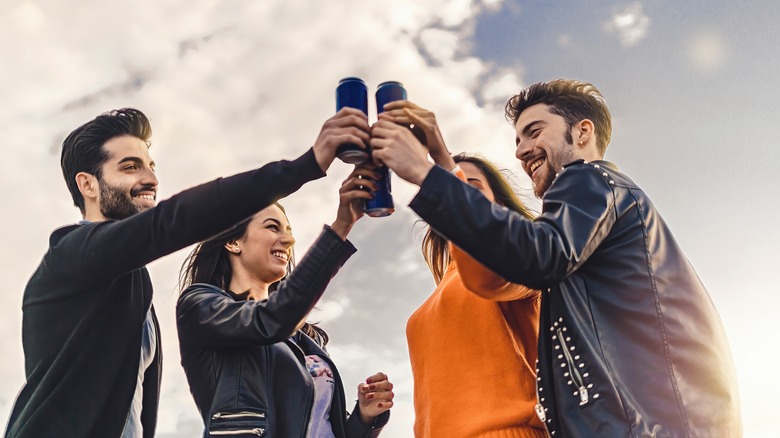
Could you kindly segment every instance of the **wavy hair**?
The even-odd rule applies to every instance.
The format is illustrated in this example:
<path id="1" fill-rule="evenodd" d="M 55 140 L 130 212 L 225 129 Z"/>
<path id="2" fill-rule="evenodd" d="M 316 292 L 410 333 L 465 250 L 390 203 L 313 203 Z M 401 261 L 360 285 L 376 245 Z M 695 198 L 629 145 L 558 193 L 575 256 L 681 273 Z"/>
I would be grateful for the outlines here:
<path id="1" fill-rule="evenodd" d="M 575 80 L 556 79 L 551 81 L 535 83 L 509 99 L 505 107 L 505 114 L 507 119 L 515 124 L 524 110 L 539 103 L 549 105 L 552 113 L 563 117 L 567 124 L 566 140 L 570 144 L 574 143 L 570 131 L 573 125 L 585 119 L 591 120 L 595 127 L 598 151 L 603 156 L 611 140 L 612 128 L 612 119 L 604 98 L 600 91 L 592 84 Z"/>
<path id="2" fill-rule="evenodd" d="M 228 290 L 233 273 L 228 251 L 224 246 L 228 243 L 240 239 L 246 236 L 248 226 L 254 216 L 250 216 L 228 229 L 198 244 L 188 256 L 183 263 L 179 276 L 180 293 L 184 293 L 187 288 L 195 283 L 205 283 L 213 285 L 223 290 Z M 301 330 L 313 339 L 318 340 L 321 345 L 326 345 L 329 339 L 327 334 L 323 329 L 305 321 Z M 286 275 L 281 279 L 269 285 L 269 293 L 277 290 L 281 284 L 295 267 L 295 259 L 294 252 L 291 248 L 291 255 L 286 268 Z M 286 215 L 284 207 L 275 201 L 276 206 Z"/>
<path id="3" fill-rule="evenodd" d="M 483 157 L 475 154 L 459 153 L 452 158 L 457 163 L 465 162 L 473 164 L 482 172 L 494 194 L 495 202 L 508 208 L 530 219 L 534 217 L 530 210 L 523 204 L 500 169 Z M 447 240 L 428 225 L 425 229 L 421 247 L 424 259 L 437 284 L 441 281 L 451 260 Z"/>

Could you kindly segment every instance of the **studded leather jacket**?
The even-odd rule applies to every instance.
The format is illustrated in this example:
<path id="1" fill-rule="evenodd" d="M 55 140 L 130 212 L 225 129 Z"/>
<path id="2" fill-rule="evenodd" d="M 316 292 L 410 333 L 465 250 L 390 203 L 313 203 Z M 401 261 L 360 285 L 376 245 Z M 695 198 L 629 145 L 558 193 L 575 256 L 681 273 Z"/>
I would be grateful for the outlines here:
<path id="1" fill-rule="evenodd" d="M 410 206 L 431 226 L 476 259 L 505 278 L 543 291 L 537 369 L 538 414 L 553 437 L 622 437 L 741 436 L 742 430 L 738 392 L 733 363 L 722 324 L 708 293 L 647 195 L 611 163 L 599 161 L 588 163 L 580 160 L 563 167 L 543 198 L 543 212 L 532 222 L 501 206 L 492 204 L 475 190 L 436 166 L 428 175 Z"/>
<path id="2" fill-rule="evenodd" d="M 356 251 L 351 243 L 343 241 L 327 226 L 293 272 L 266 301 L 254 301 L 208 284 L 194 284 L 183 292 L 177 304 L 177 324 L 183 366 L 196 404 L 205 423 L 204 437 L 248 437 L 301 438 L 308 437 L 314 394 L 314 383 L 305 363 L 305 356 L 318 355 L 330 366 L 335 382 L 330 412 L 330 422 L 336 438 L 377 437 L 390 416 L 388 411 L 376 418 L 373 425 L 364 425 L 357 414 L 347 417 L 345 394 L 337 368 L 325 351 L 323 338 L 312 339 L 295 328 L 311 310 L 338 269 Z"/>

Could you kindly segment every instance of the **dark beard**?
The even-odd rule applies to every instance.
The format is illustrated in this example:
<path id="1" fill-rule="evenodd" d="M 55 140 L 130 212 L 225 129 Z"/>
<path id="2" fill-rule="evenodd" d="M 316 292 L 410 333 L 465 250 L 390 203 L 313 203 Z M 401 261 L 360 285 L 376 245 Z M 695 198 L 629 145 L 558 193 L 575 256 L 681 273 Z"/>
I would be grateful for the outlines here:
<path id="1" fill-rule="evenodd" d="M 118 187 L 110 185 L 101 179 L 99 179 L 100 189 L 100 210 L 103 216 L 109 219 L 121 220 L 140 212 L 142 208 L 133 202 L 131 195 Z"/>

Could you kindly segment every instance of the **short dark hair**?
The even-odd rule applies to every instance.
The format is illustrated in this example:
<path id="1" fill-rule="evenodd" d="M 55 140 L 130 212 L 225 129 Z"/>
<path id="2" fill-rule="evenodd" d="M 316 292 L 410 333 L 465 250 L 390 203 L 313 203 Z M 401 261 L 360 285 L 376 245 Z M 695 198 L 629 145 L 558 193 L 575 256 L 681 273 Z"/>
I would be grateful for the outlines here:
<path id="1" fill-rule="evenodd" d="M 108 157 L 103 145 L 113 138 L 128 135 L 139 138 L 149 144 L 152 131 L 149 120 L 141 111 L 131 108 L 124 108 L 105 112 L 71 132 L 63 142 L 61 157 L 61 166 L 64 178 L 76 206 L 85 214 L 85 202 L 74 177 L 81 172 L 85 172 L 101 178 L 101 167 Z"/>
<path id="2" fill-rule="evenodd" d="M 506 119 L 516 124 L 522 112 L 531 106 L 541 103 L 551 106 L 551 112 L 564 118 L 570 130 L 573 125 L 585 119 L 589 119 L 594 123 L 599 153 L 603 156 L 611 140 L 612 126 L 611 116 L 603 96 L 599 90 L 592 84 L 575 80 L 557 79 L 551 81 L 535 83 L 509 99 L 505 107 Z M 567 134 L 567 141 L 571 142 L 571 135 Z"/>

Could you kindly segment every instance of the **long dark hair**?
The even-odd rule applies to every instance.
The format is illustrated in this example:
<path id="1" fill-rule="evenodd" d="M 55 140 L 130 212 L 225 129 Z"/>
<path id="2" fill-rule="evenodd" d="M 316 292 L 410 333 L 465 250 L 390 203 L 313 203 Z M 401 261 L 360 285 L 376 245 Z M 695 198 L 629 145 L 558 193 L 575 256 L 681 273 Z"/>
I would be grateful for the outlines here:
<path id="1" fill-rule="evenodd" d="M 190 285 L 197 283 L 207 283 L 218 287 L 224 290 L 228 290 L 233 274 L 228 251 L 225 247 L 227 243 L 241 239 L 246 236 L 248 226 L 254 216 L 250 216 L 228 229 L 198 244 L 188 256 L 183 263 L 179 276 L 180 294 L 184 292 Z M 321 345 L 325 345 L 329 339 L 327 333 L 322 329 L 312 324 L 305 322 L 301 330 L 313 339 L 317 340 Z M 284 281 L 294 268 L 295 262 L 294 251 L 291 247 L 291 255 L 286 268 L 286 275 L 281 279 L 269 285 L 269 293 L 277 290 L 282 281 Z M 286 211 L 280 203 L 273 203 L 286 215 Z"/>
<path id="2" fill-rule="evenodd" d="M 521 214 L 527 218 L 533 219 L 533 214 L 521 201 L 501 171 L 492 163 L 483 157 L 478 155 L 463 153 L 452 156 L 455 163 L 466 162 L 475 165 L 484 175 L 495 197 L 495 202 Z M 447 240 L 430 227 L 426 225 L 421 247 L 424 258 L 437 284 L 441 281 L 451 260 Z"/>

